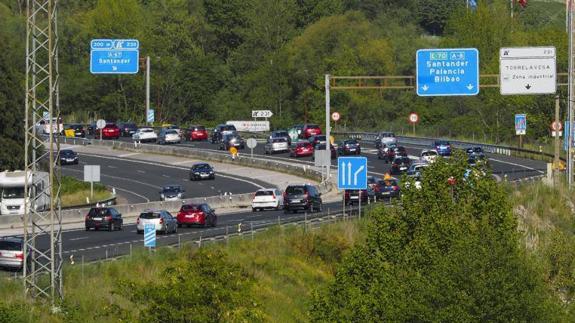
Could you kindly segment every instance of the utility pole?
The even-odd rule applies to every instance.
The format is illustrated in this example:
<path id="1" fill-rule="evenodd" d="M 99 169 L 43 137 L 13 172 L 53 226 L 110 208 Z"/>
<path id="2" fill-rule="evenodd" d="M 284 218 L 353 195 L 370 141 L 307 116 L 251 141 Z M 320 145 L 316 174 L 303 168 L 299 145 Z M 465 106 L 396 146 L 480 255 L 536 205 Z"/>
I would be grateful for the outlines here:
<path id="1" fill-rule="evenodd" d="M 326 150 L 331 154 L 330 135 L 331 137 L 330 120 L 331 113 L 330 110 L 330 75 L 326 73 L 325 78 L 325 122 L 326 144 Z M 327 172 L 326 177 L 326 181 L 330 180 L 331 174 L 331 162 L 327 164 L 326 170 Z"/>
<path id="2" fill-rule="evenodd" d="M 558 131 L 552 130 L 555 134 L 554 141 L 554 166 L 555 170 L 559 165 L 560 161 L 560 142 L 559 137 L 560 131 Z M 555 122 L 561 124 L 560 119 L 560 98 L 558 94 L 555 98 Z M 555 175 L 559 172 L 555 171 Z M 555 179 L 558 176 L 554 176 Z"/>
<path id="3" fill-rule="evenodd" d="M 24 252 L 23 281 L 26 295 L 33 297 L 44 297 L 50 300 L 54 307 L 63 296 L 62 273 L 61 207 L 60 198 L 61 169 L 56 160 L 60 149 L 58 137 L 60 130 L 58 50 L 57 15 L 57 0 L 27 0 L 26 35 L 26 75 L 25 120 L 25 206 L 23 220 Z M 36 131 L 35 126 L 38 120 L 47 118 L 49 132 L 47 138 Z M 47 163 L 48 179 L 39 175 L 42 163 Z M 38 245 L 38 239 L 41 235 L 47 237 L 45 245 Z M 46 200 L 50 200 L 48 210 L 40 209 L 39 206 L 46 205 Z"/>
<path id="4" fill-rule="evenodd" d="M 148 116 L 150 109 L 150 57 L 146 55 L 146 108 L 145 123 L 148 124 Z"/>
<path id="5" fill-rule="evenodd" d="M 573 181 L 573 123 L 574 119 L 573 112 L 573 102 L 574 98 L 573 85 L 574 85 L 573 78 L 573 0 L 569 0 L 568 23 L 569 51 L 568 55 L 569 59 L 568 68 L 569 68 L 568 75 L 568 117 L 569 129 L 566 140 L 568 144 L 567 152 L 567 174 L 568 178 L 567 180 L 569 189 L 573 188 L 572 187 Z"/>

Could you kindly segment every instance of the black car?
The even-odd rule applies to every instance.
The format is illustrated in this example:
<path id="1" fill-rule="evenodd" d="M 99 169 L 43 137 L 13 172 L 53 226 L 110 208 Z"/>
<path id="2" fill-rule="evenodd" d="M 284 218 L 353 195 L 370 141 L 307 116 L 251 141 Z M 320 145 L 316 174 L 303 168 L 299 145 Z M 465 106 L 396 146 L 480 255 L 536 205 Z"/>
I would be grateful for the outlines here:
<path id="1" fill-rule="evenodd" d="M 316 187 L 310 184 L 302 184 L 300 185 L 290 185 L 285 189 L 284 198 L 284 213 L 293 212 L 295 213 L 299 210 L 303 210 L 313 212 L 317 211 L 319 213 L 322 209 L 322 201 L 321 194 Z"/>
<path id="2" fill-rule="evenodd" d="M 476 146 L 478 147 L 470 147 L 466 149 L 466 154 L 467 152 L 468 156 L 474 155 L 476 156 L 480 156 L 484 157 L 485 155 L 483 150 L 482 147 Z"/>
<path id="3" fill-rule="evenodd" d="M 64 126 L 64 131 L 63 129 L 62 133 L 64 136 L 66 131 L 67 130 L 71 129 L 74 130 L 74 137 L 84 138 L 86 135 L 86 131 L 84 130 L 84 126 L 81 124 L 70 124 Z"/>
<path id="4" fill-rule="evenodd" d="M 344 140 L 338 143 L 338 147 L 337 149 L 338 155 L 342 156 L 349 155 L 357 155 L 361 154 L 361 150 L 360 143 L 355 139 L 347 139 L 349 140 Z"/>
<path id="5" fill-rule="evenodd" d="M 403 156 L 401 157 L 396 157 L 393 161 L 391 169 L 391 173 L 394 174 L 400 174 L 407 171 L 409 168 L 412 162 L 410 158 Z"/>
<path id="6" fill-rule="evenodd" d="M 284 130 L 278 130 L 271 132 L 269 139 L 283 138 L 287 139 L 288 145 L 288 146 L 291 145 L 291 138 L 289 135 L 288 131 Z"/>
<path id="7" fill-rule="evenodd" d="M 318 145 L 319 144 L 326 144 L 327 140 L 325 135 L 315 135 L 310 137 L 309 136 L 308 141 L 314 146 Z"/>
<path id="8" fill-rule="evenodd" d="M 376 195 L 378 199 L 384 198 L 390 198 L 388 199 L 400 197 L 400 190 L 399 181 L 395 178 L 390 178 L 382 179 L 378 181 L 378 185 L 376 189 Z"/>
<path id="9" fill-rule="evenodd" d="M 123 230 L 123 220 L 122 216 L 116 209 L 109 207 L 92 207 L 88 213 L 85 218 L 85 230 L 88 231 L 92 228 L 97 231 L 100 229 L 105 229 L 109 231 L 119 230 Z"/>
<path id="10" fill-rule="evenodd" d="M 93 123 L 88 124 L 87 129 L 88 135 L 95 135 L 98 129 L 97 130 L 97 126 L 96 122 L 91 122 Z"/>
<path id="11" fill-rule="evenodd" d="M 222 150 L 228 150 L 232 147 L 234 147 L 238 149 L 244 149 L 245 147 L 245 142 L 239 135 L 235 134 L 225 134 L 219 144 L 219 149 Z"/>
<path id="12" fill-rule="evenodd" d="M 207 163 L 197 163 L 193 165 L 192 164 L 189 175 L 190 180 L 213 179 L 211 180 L 215 179 L 215 173 L 213 168 Z"/>
<path id="13" fill-rule="evenodd" d="M 163 186 L 159 193 L 160 193 L 160 200 L 162 201 L 166 201 L 181 200 L 184 196 L 185 191 L 183 187 L 179 185 L 166 185 L 168 186 Z"/>
<path id="14" fill-rule="evenodd" d="M 223 135 L 236 133 L 237 131 L 234 125 L 220 124 L 215 127 L 212 133 L 211 139 L 211 143 L 215 144 L 220 142 L 223 138 Z"/>
<path id="15" fill-rule="evenodd" d="M 59 151 L 58 161 L 60 165 L 77 164 L 79 163 L 79 157 L 77 153 L 70 149 L 64 149 Z"/>
<path id="16" fill-rule="evenodd" d="M 370 201 L 374 201 L 376 193 L 375 192 L 372 188 L 368 186 L 367 189 L 363 190 L 345 190 L 344 195 L 345 203 L 348 205 L 352 205 L 361 201 L 362 205 L 368 203 L 368 199 Z"/>
<path id="17" fill-rule="evenodd" d="M 124 137 L 130 137 L 134 134 L 135 134 L 138 128 L 136 124 L 134 123 L 119 123 L 118 125 L 120 129 L 121 136 Z"/>

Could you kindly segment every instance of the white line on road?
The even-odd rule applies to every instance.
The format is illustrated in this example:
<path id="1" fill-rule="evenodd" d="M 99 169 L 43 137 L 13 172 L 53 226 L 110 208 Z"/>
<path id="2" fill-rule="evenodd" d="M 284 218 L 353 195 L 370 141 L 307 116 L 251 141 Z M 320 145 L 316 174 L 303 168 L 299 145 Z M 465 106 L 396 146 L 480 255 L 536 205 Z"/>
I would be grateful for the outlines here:
<path id="1" fill-rule="evenodd" d="M 79 238 L 75 238 L 67 239 L 70 241 L 75 241 L 87 239 L 90 237 L 77 237 Z"/>
<path id="2" fill-rule="evenodd" d="M 493 161 L 506 164 L 523 168 L 534 171 L 538 172 L 541 174 L 545 174 L 545 172 L 531 167 L 515 163 L 506 161 L 498 160 L 500 159 L 489 158 L 490 161 Z"/>
<path id="3" fill-rule="evenodd" d="M 139 173 L 145 174 L 146 172 L 142 170 L 137 170 L 138 174 Z"/>

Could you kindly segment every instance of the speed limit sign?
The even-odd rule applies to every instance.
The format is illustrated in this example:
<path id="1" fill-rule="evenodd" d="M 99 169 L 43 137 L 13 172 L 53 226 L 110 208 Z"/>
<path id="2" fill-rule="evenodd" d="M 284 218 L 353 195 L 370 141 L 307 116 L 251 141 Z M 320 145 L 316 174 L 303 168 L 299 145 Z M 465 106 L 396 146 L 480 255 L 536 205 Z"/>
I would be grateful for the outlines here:
<path id="1" fill-rule="evenodd" d="M 553 131 L 557 131 L 557 132 L 561 131 L 563 127 L 561 122 L 557 121 L 554 121 L 553 123 L 552 121 L 551 128 Z"/>
<path id="2" fill-rule="evenodd" d="M 410 113 L 409 116 L 409 122 L 413 124 L 418 123 L 419 119 L 419 117 L 417 113 Z"/>
<path id="3" fill-rule="evenodd" d="M 340 112 L 333 112 L 331 116 L 333 121 L 336 121 L 337 122 L 340 118 L 341 117 L 339 113 Z"/>

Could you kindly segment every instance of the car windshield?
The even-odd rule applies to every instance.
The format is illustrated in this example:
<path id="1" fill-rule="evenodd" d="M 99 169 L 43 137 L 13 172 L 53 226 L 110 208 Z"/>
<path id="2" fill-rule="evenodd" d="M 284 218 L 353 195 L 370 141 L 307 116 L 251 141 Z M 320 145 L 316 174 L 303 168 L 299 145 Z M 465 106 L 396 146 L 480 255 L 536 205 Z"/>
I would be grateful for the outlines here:
<path id="1" fill-rule="evenodd" d="M 75 153 L 71 150 L 62 150 L 61 152 L 60 150 L 60 155 L 65 156 L 73 156 Z"/>
<path id="2" fill-rule="evenodd" d="M 307 125 L 306 128 L 309 129 L 319 129 L 319 126 L 317 125 L 309 124 L 311 125 Z"/>
<path id="3" fill-rule="evenodd" d="M 197 131 L 204 131 L 205 129 L 205 127 L 203 126 L 198 126 L 194 127 L 194 130 Z"/>
<path id="4" fill-rule="evenodd" d="M 4 241 L 0 240 L 0 250 L 11 251 L 21 251 L 22 249 L 22 243 L 14 241 Z"/>
<path id="5" fill-rule="evenodd" d="M 9 199 L 24 198 L 24 187 L 4 187 L 2 190 L 2 199 Z"/>
<path id="6" fill-rule="evenodd" d="M 300 195 L 305 194 L 305 190 L 304 187 L 298 186 L 291 186 L 286 189 L 286 193 L 289 194 L 296 195 Z"/>
<path id="7" fill-rule="evenodd" d="M 344 144 L 349 145 L 347 144 L 352 145 L 359 143 L 355 140 L 348 140 L 344 142 L 346 143 Z"/>
<path id="8" fill-rule="evenodd" d="M 132 123 L 126 123 L 125 125 L 124 123 L 124 128 L 136 128 L 136 125 Z"/>
<path id="9" fill-rule="evenodd" d="M 227 125 L 222 127 L 222 131 L 236 131 L 236 129 L 234 125 Z"/>
<path id="10" fill-rule="evenodd" d="M 141 219 L 156 219 L 161 217 L 160 213 L 154 212 L 143 212 L 145 213 L 141 213 L 140 216 Z"/>
<path id="11" fill-rule="evenodd" d="M 290 135 L 286 132 L 277 132 L 273 133 L 272 137 L 287 137 Z"/>
<path id="12" fill-rule="evenodd" d="M 162 191 L 167 192 L 177 192 L 181 191 L 181 188 L 176 186 L 166 186 L 168 187 L 163 187 Z"/>
<path id="13" fill-rule="evenodd" d="M 108 209 L 104 208 L 92 208 L 89 212 L 88 216 L 91 217 L 103 216 L 107 214 L 108 213 Z"/>
<path id="14" fill-rule="evenodd" d="M 78 124 L 73 124 L 75 125 L 71 125 L 70 124 L 69 129 L 80 130 L 84 127 L 83 126 Z"/>
<path id="15" fill-rule="evenodd" d="M 382 133 L 381 137 L 386 138 L 390 137 L 394 137 L 396 136 L 392 133 Z"/>
<path id="16" fill-rule="evenodd" d="M 198 205 L 183 205 L 181 208 L 182 211 L 199 211 L 200 209 Z"/>
<path id="17" fill-rule="evenodd" d="M 171 130 L 166 130 L 165 134 L 178 134 L 176 130 L 175 130 L 169 129 Z"/>
<path id="18" fill-rule="evenodd" d="M 474 149 L 473 147 L 473 152 L 478 153 L 484 152 L 483 151 L 481 147 L 475 147 Z"/>
<path id="19" fill-rule="evenodd" d="M 283 143 L 287 142 L 287 139 L 285 138 L 274 138 L 273 141 L 273 143 Z"/>
<path id="20" fill-rule="evenodd" d="M 193 170 L 199 171 L 206 170 L 211 170 L 211 167 L 207 164 L 201 164 L 193 166 Z"/>
<path id="21" fill-rule="evenodd" d="M 144 133 L 149 133 L 153 132 L 153 129 L 139 129 L 139 132 Z"/>
<path id="22" fill-rule="evenodd" d="M 438 146 L 446 146 L 450 145 L 449 142 L 445 141 L 436 141 L 435 145 Z"/>
<path id="23" fill-rule="evenodd" d="M 271 190 L 264 190 L 260 191 L 257 191 L 255 195 L 256 196 L 270 196 L 274 195 L 274 192 Z"/>

